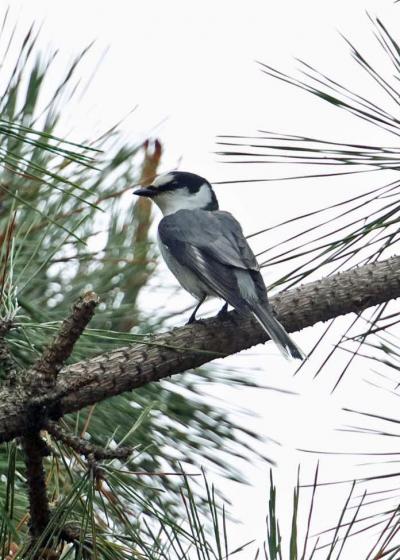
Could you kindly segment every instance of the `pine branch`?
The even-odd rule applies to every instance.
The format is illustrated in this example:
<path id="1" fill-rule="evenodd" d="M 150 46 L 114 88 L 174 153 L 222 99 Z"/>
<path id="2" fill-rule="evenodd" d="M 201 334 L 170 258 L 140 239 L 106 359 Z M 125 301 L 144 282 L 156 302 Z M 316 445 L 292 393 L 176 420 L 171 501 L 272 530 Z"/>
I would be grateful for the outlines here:
<path id="1" fill-rule="evenodd" d="M 38 432 L 36 431 L 26 435 L 22 438 L 22 444 L 25 455 L 27 484 L 29 497 L 30 509 L 30 529 L 32 537 L 39 538 L 49 522 L 50 516 L 50 512 L 46 489 L 46 484 L 45 471 L 43 467 L 43 458 L 49 454 L 48 448 Z"/>
<path id="2" fill-rule="evenodd" d="M 71 315 L 63 322 L 57 335 L 33 367 L 32 372 L 34 379 L 34 384 L 38 381 L 37 377 L 39 376 L 41 384 L 48 387 L 54 385 L 59 371 L 71 354 L 75 344 L 90 321 L 94 314 L 95 309 L 99 302 L 99 297 L 93 292 L 86 292 L 77 302 L 73 307 Z"/>
<path id="3" fill-rule="evenodd" d="M 46 407 L 56 406 L 61 415 L 76 411 L 91 404 L 161 379 L 202 365 L 217 357 L 227 356 L 266 341 L 267 335 L 250 316 L 240 316 L 235 312 L 229 312 L 224 319 L 216 317 L 175 329 L 167 333 L 154 336 L 146 343 L 137 344 L 100 355 L 95 358 L 66 367 L 59 374 L 55 388 L 46 394 Z M 358 313 L 372 306 L 400 297 L 400 257 L 394 257 L 385 261 L 373 263 L 328 277 L 279 294 L 270 300 L 286 329 L 291 332 L 349 313 Z M 28 427 L 26 423 L 27 413 L 33 397 L 21 387 L 16 392 L 6 387 L 0 394 L 0 441 L 9 441 L 22 434 Z"/>
<path id="4" fill-rule="evenodd" d="M 88 459 L 97 461 L 109 459 L 114 459 L 127 460 L 132 454 L 134 450 L 130 447 L 121 447 L 114 449 L 109 449 L 95 445 L 80 437 L 70 433 L 54 422 L 50 421 L 46 424 L 47 431 L 55 438 L 74 450 L 74 451 Z"/>
<path id="5" fill-rule="evenodd" d="M 49 455 L 49 449 L 40 435 L 40 430 L 49 410 L 31 400 L 26 411 L 26 428 L 23 434 L 22 441 L 25 456 L 26 474 L 29 498 L 31 546 L 32 550 L 36 548 L 50 520 L 50 511 L 47 493 L 46 478 L 43 462 L 44 457 Z M 29 372 L 26 389 L 33 395 L 41 396 L 46 394 L 50 388 L 55 385 L 58 373 L 70 356 L 75 344 L 92 317 L 99 298 L 94 292 L 88 292 L 74 305 L 72 313 L 62 324 L 58 334 Z M 50 548 L 34 551 L 34 558 L 38 559 L 47 557 L 58 558 L 58 554 L 53 548 L 53 543 L 49 542 Z M 17 387 L 15 392 L 19 392 L 21 387 Z"/>
<path id="6" fill-rule="evenodd" d="M 41 437 L 39 432 L 35 430 L 27 433 L 21 438 L 22 446 L 24 451 L 26 468 L 26 479 L 28 490 L 29 501 L 30 521 L 29 525 L 31 538 L 30 543 L 31 550 L 34 550 L 32 558 L 39 560 L 45 558 L 48 551 L 53 558 L 59 558 L 52 547 L 41 549 L 38 543 L 50 520 L 50 512 L 49 503 L 47 495 L 46 475 L 43 463 L 43 459 L 49 454 L 49 449 Z"/>

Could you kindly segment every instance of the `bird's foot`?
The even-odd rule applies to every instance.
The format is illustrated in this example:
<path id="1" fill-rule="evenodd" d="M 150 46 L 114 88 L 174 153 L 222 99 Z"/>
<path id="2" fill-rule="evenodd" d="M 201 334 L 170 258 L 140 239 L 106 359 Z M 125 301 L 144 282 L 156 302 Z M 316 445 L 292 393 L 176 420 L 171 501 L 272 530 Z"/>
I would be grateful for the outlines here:
<path id="1" fill-rule="evenodd" d="M 204 323 L 204 319 L 199 319 L 195 317 L 190 317 L 186 324 L 187 325 L 195 324 L 200 324 Z"/>
<path id="2" fill-rule="evenodd" d="M 202 323 L 203 321 L 203 319 L 200 319 L 196 317 L 197 308 L 192 314 L 186 324 L 187 325 L 197 323 Z"/>
<path id="3" fill-rule="evenodd" d="M 187 323 L 185 324 L 191 324 L 195 322 L 200 322 L 201 320 L 196 319 L 196 314 L 199 309 L 203 303 L 206 297 L 207 296 L 203 296 L 199 301 L 193 312 L 190 317 Z"/>

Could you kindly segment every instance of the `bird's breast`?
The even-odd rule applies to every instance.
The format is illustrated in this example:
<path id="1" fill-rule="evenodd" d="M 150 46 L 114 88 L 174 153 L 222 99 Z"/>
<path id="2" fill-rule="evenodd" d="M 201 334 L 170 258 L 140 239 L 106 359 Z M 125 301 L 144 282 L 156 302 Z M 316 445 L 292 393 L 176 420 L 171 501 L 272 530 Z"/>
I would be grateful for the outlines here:
<path id="1" fill-rule="evenodd" d="M 159 236 L 157 238 L 160 252 L 164 260 L 168 267 L 177 279 L 181 286 L 194 297 L 200 300 L 206 295 L 208 295 L 208 289 L 198 277 L 198 276 L 187 267 L 181 264 L 168 248 L 161 240 Z"/>

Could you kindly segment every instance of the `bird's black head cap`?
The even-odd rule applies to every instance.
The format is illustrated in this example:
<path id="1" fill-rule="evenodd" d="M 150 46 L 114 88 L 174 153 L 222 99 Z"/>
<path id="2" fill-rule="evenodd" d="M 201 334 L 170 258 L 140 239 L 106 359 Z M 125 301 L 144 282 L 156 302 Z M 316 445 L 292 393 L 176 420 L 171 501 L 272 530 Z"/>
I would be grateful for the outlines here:
<path id="1" fill-rule="evenodd" d="M 188 195 L 196 195 L 201 190 L 207 189 L 209 192 L 209 201 L 206 206 L 203 207 L 204 210 L 218 210 L 218 201 L 210 183 L 204 178 L 194 173 L 182 171 L 172 171 L 157 177 L 151 186 L 135 191 L 135 194 L 155 198 L 163 193 L 172 193 L 183 189 L 187 189 Z"/>

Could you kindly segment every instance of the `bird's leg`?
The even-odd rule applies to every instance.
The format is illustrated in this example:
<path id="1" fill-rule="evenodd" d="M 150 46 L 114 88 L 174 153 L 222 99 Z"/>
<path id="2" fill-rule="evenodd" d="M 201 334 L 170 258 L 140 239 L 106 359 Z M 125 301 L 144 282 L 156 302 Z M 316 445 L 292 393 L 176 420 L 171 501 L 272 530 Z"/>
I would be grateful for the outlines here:
<path id="1" fill-rule="evenodd" d="M 199 302 L 195 308 L 188 321 L 187 324 L 191 324 L 196 321 L 196 314 L 200 307 L 204 302 L 206 298 L 206 296 L 203 296 L 203 297 Z"/>
<path id="2" fill-rule="evenodd" d="M 227 313 L 228 309 L 228 303 L 226 302 L 220 310 L 217 315 L 217 317 L 222 318 Z"/>

